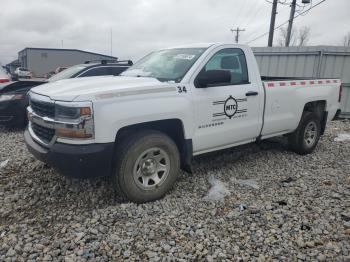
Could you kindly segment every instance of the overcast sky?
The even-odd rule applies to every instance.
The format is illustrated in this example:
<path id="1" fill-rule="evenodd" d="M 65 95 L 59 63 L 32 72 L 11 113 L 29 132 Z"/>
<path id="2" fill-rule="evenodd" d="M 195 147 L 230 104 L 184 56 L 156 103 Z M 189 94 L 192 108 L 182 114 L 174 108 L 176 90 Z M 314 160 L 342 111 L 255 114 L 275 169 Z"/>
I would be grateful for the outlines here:
<path id="1" fill-rule="evenodd" d="M 230 29 L 238 26 L 247 30 L 241 34 L 240 42 L 245 43 L 268 31 L 272 5 L 264 0 L 137 0 L 131 1 L 121 0 L 1 0 L 0 29 L 0 63 L 4 64 L 16 58 L 18 51 L 26 47 L 62 48 L 62 41 L 64 48 L 80 49 L 109 55 L 111 51 L 110 44 L 110 31 L 113 30 L 113 55 L 127 59 L 137 59 L 149 52 L 160 48 L 182 44 L 201 42 L 232 42 L 234 38 Z M 344 35 L 350 31 L 350 0 L 327 0 L 303 16 L 298 17 L 295 21 L 295 27 L 309 26 L 312 30 L 309 45 L 341 45 Z M 276 26 L 288 20 L 290 6 L 279 4 Z M 249 44 L 252 46 L 263 46 L 267 44 L 267 35 Z M 275 43 L 278 40 L 278 29 L 275 36 Z M 313 0 L 314 5 L 322 0 Z M 300 5 L 302 0 L 297 0 Z"/>

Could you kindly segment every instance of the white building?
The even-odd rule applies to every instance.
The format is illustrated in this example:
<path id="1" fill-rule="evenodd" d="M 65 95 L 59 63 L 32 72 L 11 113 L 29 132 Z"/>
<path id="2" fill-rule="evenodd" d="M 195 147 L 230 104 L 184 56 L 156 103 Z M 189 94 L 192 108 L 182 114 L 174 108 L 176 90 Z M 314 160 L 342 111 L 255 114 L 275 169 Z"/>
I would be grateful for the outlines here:
<path id="1" fill-rule="evenodd" d="M 114 57 L 106 55 L 90 52 L 74 49 L 63 49 L 41 48 L 25 48 L 18 53 L 18 59 L 22 67 L 29 69 L 35 77 L 42 77 L 46 74 L 54 70 L 59 67 L 67 67 L 86 62 L 84 61 L 95 60 L 110 59 L 117 60 L 117 57 Z"/>

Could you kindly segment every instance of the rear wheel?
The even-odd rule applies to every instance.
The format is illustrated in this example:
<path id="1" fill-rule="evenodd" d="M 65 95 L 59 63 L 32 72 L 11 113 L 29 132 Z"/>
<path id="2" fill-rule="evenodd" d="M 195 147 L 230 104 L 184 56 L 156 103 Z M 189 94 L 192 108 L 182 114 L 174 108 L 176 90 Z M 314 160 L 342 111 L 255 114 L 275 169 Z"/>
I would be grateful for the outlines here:
<path id="1" fill-rule="evenodd" d="M 163 133 L 156 131 L 144 131 L 125 138 L 117 147 L 116 166 L 113 176 L 114 185 L 118 193 L 130 200 L 134 202 L 141 203 L 155 200 L 161 198 L 171 189 L 175 182 L 179 173 L 180 165 L 180 159 L 177 147 L 173 140 Z"/>
<path id="2" fill-rule="evenodd" d="M 302 118 L 296 131 L 289 135 L 288 139 L 290 147 L 296 153 L 304 155 L 313 152 L 317 145 L 319 140 L 321 131 L 321 127 L 320 120 L 317 114 L 313 112 L 304 112 Z"/>

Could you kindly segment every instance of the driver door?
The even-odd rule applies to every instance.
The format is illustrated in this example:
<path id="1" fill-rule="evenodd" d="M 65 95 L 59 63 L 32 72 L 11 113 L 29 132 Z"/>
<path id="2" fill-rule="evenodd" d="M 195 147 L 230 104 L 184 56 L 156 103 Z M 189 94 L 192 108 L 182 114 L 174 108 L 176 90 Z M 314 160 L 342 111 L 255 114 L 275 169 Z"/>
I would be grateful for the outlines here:
<path id="1" fill-rule="evenodd" d="M 245 54 L 242 49 L 236 48 L 226 48 L 218 51 L 211 56 L 198 75 L 206 71 L 213 70 L 225 70 L 231 72 L 231 81 L 227 83 L 221 83 L 213 84 L 204 88 L 199 88 L 195 80 L 193 91 L 193 96 L 195 111 L 195 132 L 193 138 L 193 144 L 194 154 L 198 153 L 227 147 L 248 142 L 254 141 L 258 135 L 260 130 L 262 119 L 261 114 L 259 109 L 261 105 L 263 94 L 258 93 L 258 86 L 250 83 Z"/>

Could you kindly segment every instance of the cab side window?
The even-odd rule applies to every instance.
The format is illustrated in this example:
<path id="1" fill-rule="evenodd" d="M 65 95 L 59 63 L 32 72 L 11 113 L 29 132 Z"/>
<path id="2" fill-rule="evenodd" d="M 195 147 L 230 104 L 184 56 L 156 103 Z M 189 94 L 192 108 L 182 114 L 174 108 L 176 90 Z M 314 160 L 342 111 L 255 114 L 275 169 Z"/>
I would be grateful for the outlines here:
<path id="1" fill-rule="evenodd" d="M 201 71 L 216 70 L 225 70 L 230 72 L 231 76 L 231 85 L 248 84 L 249 82 L 247 66 L 246 60 L 244 52 L 240 49 L 236 48 L 232 48 L 228 49 L 224 49 L 219 51 L 208 61 L 206 65 Z"/>

